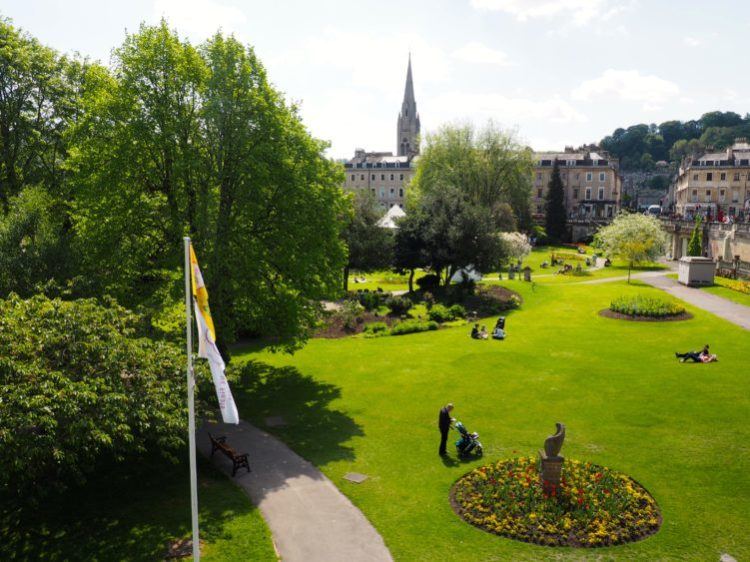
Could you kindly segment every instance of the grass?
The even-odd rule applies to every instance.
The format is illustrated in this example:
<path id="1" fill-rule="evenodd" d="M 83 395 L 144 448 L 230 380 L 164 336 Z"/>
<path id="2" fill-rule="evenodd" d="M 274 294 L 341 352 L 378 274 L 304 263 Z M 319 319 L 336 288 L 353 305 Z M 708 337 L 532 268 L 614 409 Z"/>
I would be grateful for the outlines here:
<path id="1" fill-rule="evenodd" d="M 740 501 L 750 486 L 750 461 L 746 450 L 750 435 L 747 419 L 750 385 L 745 369 L 750 343 L 746 331 L 689 305 L 694 320 L 666 323 L 636 323 L 598 317 L 597 313 L 619 294 L 664 294 L 650 287 L 616 282 L 598 285 L 512 283 L 524 298 L 524 307 L 507 315 L 507 341 L 470 341 L 467 326 L 399 337 L 368 339 L 314 340 L 293 357 L 246 347 L 234 356 L 235 362 L 255 361 L 253 373 L 234 386 L 241 413 L 262 427 L 264 416 L 282 414 L 291 425 L 271 430 L 321 469 L 359 507 L 381 533 L 396 560 L 435 560 L 435 553 L 451 561 L 568 559 L 607 560 L 715 560 L 725 551 L 739 560 L 750 558 L 750 542 L 741 531 L 750 525 L 750 502 Z M 600 464 L 631 475 L 651 492 L 661 507 L 665 523 L 658 534 L 639 543 L 596 550 L 549 549 L 492 536 L 463 523 L 451 510 L 447 494 L 454 481 L 477 465 L 520 455 L 536 455 L 557 420 L 568 427 L 564 456 Z M 455 416 L 480 435 L 486 451 L 484 461 L 439 460 L 436 421 L 438 408 L 449 400 L 456 404 Z M 672 353 L 698 348 L 708 341 L 722 362 L 710 365 L 680 364 Z M 372 477 L 361 485 L 352 485 L 341 478 L 352 470 Z"/>
<path id="2" fill-rule="evenodd" d="M 355 292 L 358 290 L 376 290 L 379 288 L 386 292 L 403 290 L 408 290 L 408 280 L 409 276 L 408 272 L 403 275 L 397 273 L 390 270 L 382 270 L 366 273 L 353 272 L 349 275 L 348 288 L 349 292 Z M 414 280 L 414 289 L 417 289 L 416 281 L 427 273 L 421 270 L 416 270 Z M 363 283 L 355 283 L 354 278 L 360 279 L 363 277 L 367 280 Z"/>
<path id="3" fill-rule="evenodd" d="M 83 488 L 69 491 L 64 496 L 46 499 L 41 508 L 19 522 L 12 517 L 7 504 L 0 513 L 0 560 L 144 560 L 163 560 L 167 544 L 174 539 L 191 537 L 190 499 L 188 469 L 184 464 L 174 465 L 157 461 L 140 476 L 93 480 Z M 243 492 L 207 462 L 199 458 L 199 499 L 202 558 L 207 561 L 224 561 L 247 560 L 268 562 L 277 560 L 268 529 L 260 514 Z"/>

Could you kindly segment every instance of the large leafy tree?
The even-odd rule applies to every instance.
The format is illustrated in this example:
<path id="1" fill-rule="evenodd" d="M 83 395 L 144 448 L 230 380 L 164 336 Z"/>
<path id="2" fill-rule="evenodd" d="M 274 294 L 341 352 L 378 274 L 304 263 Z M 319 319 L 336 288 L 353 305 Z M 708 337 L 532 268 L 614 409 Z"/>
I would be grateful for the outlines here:
<path id="1" fill-rule="evenodd" d="M 409 292 L 413 292 L 413 282 L 415 274 L 415 270 L 429 265 L 428 258 L 426 254 L 426 242 L 425 238 L 426 232 L 427 217 L 420 206 L 414 206 L 406 216 L 398 220 L 397 227 L 394 237 L 393 258 L 393 266 L 399 270 L 408 270 L 410 274 L 408 282 Z"/>
<path id="2" fill-rule="evenodd" d="M 418 163 L 411 191 L 417 197 L 446 188 L 454 188 L 465 194 L 470 202 L 488 208 L 500 230 L 515 230 L 516 225 L 523 227 L 531 227 L 530 204 L 532 161 L 530 151 L 519 144 L 512 134 L 505 132 L 490 122 L 484 128 L 477 130 L 471 125 L 445 125 L 434 135 L 428 135 Z"/>
<path id="3" fill-rule="evenodd" d="M 391 231 L 378 225 L 378 221 L 383 217 L 383 211 L 372 194 L 366 191 L 361 191 L 354 194 L 352 198 L 352 212 L 343 232 L 348 251 L 348 261 L 344 271 L 344 291 L 348 290 L 348 278 L 350 270 L 371 271 L 388 267 L 392 263 L 393 241 L 393 235 Z"/>
<path id="4" fill-rule="evenodd" d="M 565 205 L 565 201 L 564 186 L 561 177 L 558 160 L 555 160 L 548 188 L 546 200 L 546 205 L 545 224 L 547 235 L 554 240 L 559 241 L 564 240 L 567 236 L 567 215 Z"/>
<path id="5" fill-rule="evenodd" d="M 0 490 L 19 496 L 38 496 L 51 489 L 82 481 L 99 466 L 127 459 L 150 450 L 174 457 L 184 445 L 187 415 L 184 397 L 184 350 L 178 346 L 137 338 L 140 319 L 118 306 L 102 306 L 93 300 L 61 301 L 38 296 L 26 301 L 12 295 L 8 300 L 0 300 L 0 404 Z"/>
<path id="6" fill-rule="evenodd" d="M 221 348 L 239 333 L 274 335 L 294 345 L 313 323 L 318 310 L 315 302 L 337 291 L 346 253 L 340 234 L 346 203 L 341 187 L 342 169 L 322 155 L 326 145 L 310 136 L 296 112 L 268 82 L 264 68 L 251 48 L 218 33 L 198 49 L 181 39 L 163 22 L 155 26 L 143 26 L 114 51 L 115 73 L 99 67 L 89 69 L 83 101 L 84 115 L 72 134 L 74 149 L 70 165 L 76 175 L 75 223 L 90 274 L 100 281 L 100 291 L 110 293 L 126 306 L 149 305 L 171 284 L 175 303 L 181 290 L 174 274 L 181 265 L 181 236 L 191 234 L 206 273 Z"/>
<path id="7" fill-rule="evenodd" d="M 42 45 L 35 39 L 17 29 L 7 20 L 0 18 L 0 210 L 5 211 L 12 196 L 16 195 L 26 186 L 42 184 L 53 194 L 60 188 L 64 175 L 62 166 L 66 152 L 64 135 L 76 113 L 75 97 L 80 81 L 82 65 L 60 56 L 54 51 Z"/>
<path id="8" fill-rule="evenodd" d="M 620 258 L 628 262 L 628 283 L 630 282 L 631 268 L 637 264 L 656 260 L 664 254 L 667 241 L 667 236 L 658 219 L 650 215 L 621 213 L 610 224 L 600 229 L 595 236 L 595 244 L 603 249 L 608 256 Z"/>

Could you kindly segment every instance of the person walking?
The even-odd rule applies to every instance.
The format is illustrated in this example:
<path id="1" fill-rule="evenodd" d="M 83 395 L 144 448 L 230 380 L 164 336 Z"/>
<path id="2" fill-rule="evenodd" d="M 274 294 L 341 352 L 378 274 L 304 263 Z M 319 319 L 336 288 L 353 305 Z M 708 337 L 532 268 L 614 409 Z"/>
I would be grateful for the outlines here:
<path id="1" fill-rule="evenodd" d="M 439 456 L 446 456 L 447 454 L 446 448 L 448 433 L 453 420 L 450 414 L 454 407 L 452 403 L 448 403 L 447 405 L 440 409 L 438 424 L 441 436 L 439 451 Z"/>

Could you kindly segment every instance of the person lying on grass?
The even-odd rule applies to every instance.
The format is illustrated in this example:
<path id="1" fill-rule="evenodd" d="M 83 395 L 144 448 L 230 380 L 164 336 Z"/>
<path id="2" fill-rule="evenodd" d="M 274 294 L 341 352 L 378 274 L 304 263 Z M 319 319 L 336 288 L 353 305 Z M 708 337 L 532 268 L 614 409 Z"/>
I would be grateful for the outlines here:
<path id="1" fill-rule="evenodd" d="M 682 363 L 689 359 L 696 363 L 708 363 L 718 361 L 717 355 L 710 353 L 708 344 L 707 343 L 699 353 L 694 351 L 683 353 L 675 353 L 675 355 Z"/>

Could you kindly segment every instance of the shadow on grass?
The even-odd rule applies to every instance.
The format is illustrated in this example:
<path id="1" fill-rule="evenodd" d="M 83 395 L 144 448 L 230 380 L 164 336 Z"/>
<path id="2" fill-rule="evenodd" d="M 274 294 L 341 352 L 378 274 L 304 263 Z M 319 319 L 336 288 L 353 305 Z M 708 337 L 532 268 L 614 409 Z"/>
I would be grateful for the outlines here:
<path id="1" fill-rule="evenodd" d="M 299 454 L 319 466 L 335 461 L 356 459 L 353 447 L 345 445 L 352 437 L 362 437 L 364 433 L 361 426 L 345 413 L 330 408 L 330 403 L 341 397 L 341 387 L 318 381 L 293 367 L 274 367 L 258 361 L 250 361 L 233 367 L 231 377 L 237 379 L 233 384 L 236 402 L 243 418 L 277 436 Z M 283 418 L 285 425 L 272 427 L 267 424 L 267 418 L 279 416 Z"/>
<path id="2" fill-rule="evenodd" d="M 17 508 L 18 502 L 3 498 L 0 512 L 0 560 L 163 560 L 168 543 L 172 540 L 189 536 L 191 522 L 188 468 L 185 463 L 173 464 L 164 460 L 152 459 L 129 475 L 122 475 L 122 465 L 90 481 L 84 486 L 70 489 L 65 493 L 47 497 L 35 508 Z M 226 537 L 225 523 L 254 509 L 248 500 L 207 462 L 199 462 L 199 479 L 201 542 L 210 543 Z"/>

